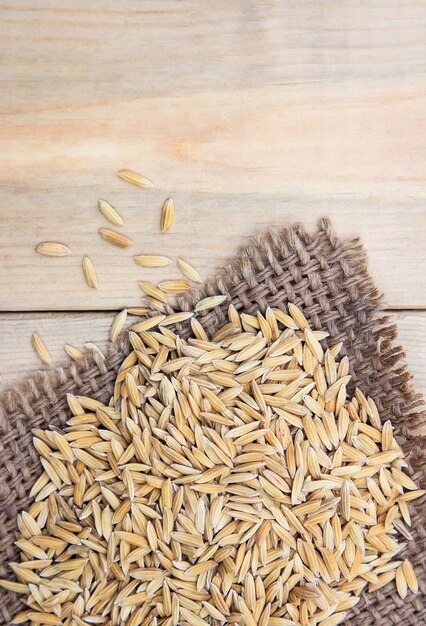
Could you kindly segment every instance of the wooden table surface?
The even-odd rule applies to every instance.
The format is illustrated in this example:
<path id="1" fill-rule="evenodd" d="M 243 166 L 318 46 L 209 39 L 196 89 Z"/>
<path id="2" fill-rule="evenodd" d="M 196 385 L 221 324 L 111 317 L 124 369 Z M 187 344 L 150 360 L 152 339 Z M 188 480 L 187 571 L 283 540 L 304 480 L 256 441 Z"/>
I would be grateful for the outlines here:
<path id="1" fill-rule="evenodd" d="M 422 0 L 289 2 L 285 0 L 172 1 L 160 0 L 62 0 L 15 0 L 0 4 L 0 390 L 14 384 L 39 366 L 29 343 L 33 329 L 42 335 L 57 365 L 64 362 L 63 343 L 105 342 L 113 312 L 141 302 L 137 280 L 178 276 L 176 267 L 147 271 L 133 263 L 132 255 L 151 252 L 186 257 L 206 278 L 258 229 L 300 221 L 313 228 L 320 216 L 330 216 L 340 236 L 360 235 L 368 252 L 371 272 L 395 317 L 418 390 L 426 392 L 426 3 Z M 99 196 L 115 205 L 126 221 L 122 230 L 134 240 L 134 247 L 120 251 L 101 240 L 96 230 L 109 225 L 96 208 Z M 34 253 L 35 244 L 44 240 L 64 241 L 73 253 L 65 258 L 45 258 Z M 159 215 L 162 202 L 171 194 L 176 204 L 175 226 L 168 235 L 159 235 Z M 155 188 L 142 190 L 120 180 L 115 173 L 125 166 L 153 179 Z M 101 285 L 93 291 L 82 281 L 81 258 L 88 253 L 95 263 Z"/>

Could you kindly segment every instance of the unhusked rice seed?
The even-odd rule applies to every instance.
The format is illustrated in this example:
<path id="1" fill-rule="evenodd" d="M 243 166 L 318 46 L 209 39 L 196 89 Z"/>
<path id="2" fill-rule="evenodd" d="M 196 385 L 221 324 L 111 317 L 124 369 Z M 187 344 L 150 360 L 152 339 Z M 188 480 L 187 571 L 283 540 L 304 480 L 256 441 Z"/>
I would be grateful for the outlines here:
<path id="1" fill-rule="evenodd" d="M 46 346 L 44 342 L 38 334 L 37 332 L 33 332 L 31 340 L 31 343 L 35 353 L 41 361 L 48 365 L 51 365 L 51 357 Z"/>
<path id="2" fill-rule="evenodd" d="M 110 341 L 115 342 L 122 331 L 127 318 L 127 313 L 128 313 L 126 309 L 124 309 L 115 317 L 111 325 L 109 333 L 109 337 Z"/>
<path id="3" fill-rule="evenodd" d="M 167 293 L 180 293 L 188 291 L 191 287 L 187 281 L 181 280 L 164 280 L 159 283 L 158 287 Z"/>
<path id="4" fill-rule="evenodd" d="M 101 228 L 98 232 L 102 238 L 113 245 L 118 247 L 125 248 L 132 246 L 133 244 L 132 240 L 126 236 L 111 229 L 105 228 Z"/>
<path id="5" fill-rule="evenodd" d="M 201 283 L 202 279 L 198 271 L 187 262 L 178 257 L 177 262 L 178 267 L 183 274 L 190 280 L 197 283 Z"/>
<path id="6" fill-rule="evenodd" d="M 84 353 L 77 347 L 69 344 L 64 344 L 64 349 L 68 356 L 74 360 L 78 360 L 84 357 Z"/>
<path id="7" fill-rule="evenodd" d="M 98 280 L 95 268 L 92 260 L 88 256 L 84 256 L 82 262 L 82 266 L 84 277 L 88 286 L 97 289 L 99 286 Z"/>
<path id="8" fill-rule="evenodd" d="M 127 169 L 123 169 L 118 172 L 118 176 L 124 180 L 128 182 L 137 186 L 144 187 L 152 187 L 154 186 L 151 180 L 144 176 L 136 172 Z"/>
<path id="9" fill-rule="evenodd" d="M 199 312 L 210 309 L 214 308 L 225 302 L 227 300 L 227 296 L 221 295 L 213 296 L 202 299 L 198 301 L 195 307 L 195 312 Z"/>
<path id="10" fill-rule="evenodd" d="M 146 267 L 161 267 L 169 265 L 173 261 L 166 256 L 156 255 L 139 255 L 133 257 L 135 262 L 139 265 Z"/>
<path id="11" fill-rule="evenodd" d="M 36 246 L 35 251 L 41 255 L 50 256 L 54 256 L 59 257 L 66 256 L 70 254 L 70 249 L 65 244 L 58 242 L 41 242 Z"/>
<path id="12" fill-rule="evenodd" d="M 102 199 L 99 199 L 98 202 L 99 209 L 106 219 L 111 223 L 117 226 L 125 225 L 122 218 L 111 204 L 106 201 Z"/>
<path id="13" fill-rule="evenodd" d="M 161 217 L 161 221 L 160 225 L 162 234 L 169 231 L 173 223 L 175 210 L 174 203 L 172 198 L 168 198 L 164 203 L 162 208 Z"/>

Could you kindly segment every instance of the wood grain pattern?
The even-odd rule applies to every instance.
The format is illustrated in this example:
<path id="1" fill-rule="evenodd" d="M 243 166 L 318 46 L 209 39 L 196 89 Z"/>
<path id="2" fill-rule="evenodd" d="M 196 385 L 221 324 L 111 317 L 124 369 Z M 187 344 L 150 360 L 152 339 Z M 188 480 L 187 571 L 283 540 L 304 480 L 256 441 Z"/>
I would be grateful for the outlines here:
<path id="1" fill-rule="evenodd" d="M 375 209 L 370 201 L 365 201 L 353 219 L 354 201 L 340 198 L 327 207 L 324 202 L 313 198 L 278 198 L 272 195 L 242 196 L 237 195 L 177 193 L 173 195 L 176 207 L 175 222 L 171 232 L 160 236 L 159 224 L 161 205 L 167 195 L 165 191 L 132 189 L 111 177 L 110 193 L 100 187 L 92 188 L 89 196 L 77 189 L 59 190 L 45 200 L 42 207 L 34 206 L 32 192 L 20 192 L 12 217 L 6 211 L 0 236 L 2 259 L 0 266 L 1 311 L 47 310 L 105 310 L 138 305 L 143 295 L 137 284 L 138 280 L 159 281 L 166 278 L 177 278 L 181 275 L 175 264 L 164 268 L 148 269 L 137 266 L 131 256 L 138 254 L 164 254 L 175 260 L 179 256 L 187 259 L 206 278 L 223 265 L 252 234 L 273 225 L 288 225 L 300 220 L 313 229 L 319 217 L 326 214 L 332 218 L 338 234 L 351 236 L 360 231 L 369 255 L 371 272 L 380 289 L 385 292 L 389 306 L 406 308 L 426 306 L 426 231 L 426 221 L 421 203 L 412 206 L 411 219 L 407 219 L 405 208 L 393 202 Z M 101 239 L 97 230 L 109 224 L 96 208 L 97 196 L 105 196 L 118 208 L 126 223 L 125 227 L 117 229 L 131 237 L 134 242 L 133 248 L 119 249 Z M 35 244 L 46 239 L 65 242 L 73 253 L 63 258 L 42 257 L 34 252 Z M 91 290 L 84 281 L 81 267 L 82 257 L 87 254 L 92 258 L 98 274 L 100 286 L 98 290 Z"/>
<path id="2" fill-rule="evenodd" d="M 82 313 L 65 314 L 57 313 L 0 313 L 0 321 L 2 332 L 2 340 L 0 344 L 0 391 L 7 388 L 33 373 L 42 366 L 35 355 L 30 343 L 32 331 L 36 330 L 45 342 L 52 356 L 53 367 L 65 364 L 67 357 L 63 349 L 64 342 L 81 347 L 87 341 L 96 343 L 101 349 L 105 346 L 114 313 Z M 406 352 L 409 369 L 413 372 L 417 391 L 426 395 L 426 313 L 401 313 L 393 316 L 398 326 L 398 337 Z M 128 320 L 131 324 L 136 318 L 129 316 Z M 46 365 L 42 369 L 48 369 Z"/>
<path id="3" fill-rule="evenodd" d="M 425 88 L 426 6 L 423 0 L 400 0 L 293 2 L 285 0 L 237 0 L 202 2 L 195 0 L 121 0 L 118 4 L 103 0 L 37 0 L 15 0 L 0 7 L 0 312 L 0 353 L 1 388 L 9 387 L 38 366 L 30 347 L 30 334 L 36 327 L 51 348 L 55 363 L 63 362 L 62 342 L 104 341 L 113 310 L 141 302 L 136 280 L 179 276 L 176 267 L 149 271 L 133 264 L 132 254 L 159 253 L 185 257 L 206 277 L 257 230 L 301 220 L 312 228 L 320 216 L 330 215 L 340 236 L 361 235 L 369 254 L 370 271 L 392 308 L 426 308 L 426 93 Z M 401 337 L 419 390 L 425 390 L 425 313 L 398 316 Z M 95 206 L 101 196 L 117 206 L 127 225 L 121 229 L 135 240 L 134 249 L 114 249 L 98 237 L 97 228 L 108 225 Z M 73 250 L 69 258 L 49 259 L 36 256 L 33 246 L 43 239 L 64 240 Z M 129 166 L 153 179 L 156 189 L 139 190 L 117 179 L 116 170 Z M 176 222 L 171 234 L 159 236 L 160 206 L 170 194 L 176 201 Z M 100 290 L 88 289 L 81 273 L 81 257 L 88 253 L 94 260 L 100 280 Z M 63 310 L 83 313 L 46 313 Z M 9 312 L 47 311 L 41 314 Z"/>
<path id="4" fill-rule="evenodd" d="M 426 142 L 426 99 L 424 69 L 426 50 L 426 5 L 422 0 L 402 1 L 296 3 L 279 0 L 212 2 L 152 0 L 92 1 L 15 0 L 0 7 L 0 113 L 0 310 L 106 310 L 138 303 L 137 280 L 143 274 L 128 257 L 133 252 L 112 249 L 98 238 L 97 229 L 107 224 L 95 207 L 99 195 L 115 203 L 127 221 L 125 230 L 135 239 L 134 253 L 155 252 L 186 256 L 206 276 L 235 251 L 240 242 L 260 228 L 300 220 L 312 225 L 321 215 L 331 216 L 340 235 L 361 235 L 369 253 L 371 272 L 391 307 L 426 308 L 426 221 L 425 200 Z M 72 257 L 59 260 L 36 258 L 32 248 L 42 239 L 66 240 L 72 249 Z M 163 239 L 158 236 L 159 209 L 164 199 L 172 193 L 176 202 L 176 227 Z M 154 180 L 157 189 L 141 191 L 116 179 L 115 172 L 122 167 L 137 169 Z M 82 279 L 80 265 L 83 254 L 91 255 L 98 269 L 101 287 L 97 292 L 87 289 Z M 145 278 L 165 278 L 165 272 L 143 272 Z"/>

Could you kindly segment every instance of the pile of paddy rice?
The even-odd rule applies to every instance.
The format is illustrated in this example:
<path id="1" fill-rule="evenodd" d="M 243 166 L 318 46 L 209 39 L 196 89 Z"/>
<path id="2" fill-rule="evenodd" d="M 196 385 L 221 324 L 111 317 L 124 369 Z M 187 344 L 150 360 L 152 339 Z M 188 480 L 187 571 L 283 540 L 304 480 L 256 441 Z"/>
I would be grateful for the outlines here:
<path id="1" fill-rule="evenodd" d="M 403 470 L 407 465 L 389 420 L 382 423 L 375 403 L 358 389 L 350 400 L 345 390 L 350 378 L 348 357 L 339 359 L 341 344 L 324 349 L 327 333 L 310 329 L 302 312 L 290 304 L 288 314 L 269 308 L 264 316 L 239 315 L 231 304 L 228 323 L 209 340 L 198 320 L 191 318 L 193 337 L 185 341 L 169 328 L 193 314 L 160 315 L 138 322 L 129 333 L 132 350 L 120 367 L 109 406 L 87 397 L 68 396 L 72 416 L 63 429 L 34 430 L 34 442 L 44 470 L 31 491 L 36 501 L 18 517 L 20 562 L 11 564 L 18 582 L 0 581 L 0 586 L 21 593 L 28 607 L 13 622 L 29 621 L 33 624 L 158 626 L 240 624 L 248 626 L 334 626 L 342 622 L 363 591 L 375 591 L 394 579 L 401 598 L 418 587 L 412 564 L 396 557 L 411 537 L 408 502 L 424 494 Z"/>

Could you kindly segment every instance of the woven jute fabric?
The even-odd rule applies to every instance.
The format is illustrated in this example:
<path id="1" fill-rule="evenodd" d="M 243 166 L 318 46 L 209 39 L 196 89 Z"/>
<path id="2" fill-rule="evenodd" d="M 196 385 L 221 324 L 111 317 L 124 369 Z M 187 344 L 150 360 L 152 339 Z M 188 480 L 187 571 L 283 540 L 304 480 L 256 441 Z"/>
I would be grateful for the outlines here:
<path id="1" fill-rule="evenodd" d="M 383 420 L 391 419 L 410 466 L 409 473 L 416 482 L 424 483 L 421 473 L 425 447 L 425 437 L 414 436 L 425 417 L 422 400 L 413 390 L 401 347 L 395 344 L 396 328 L 385 314 L 382 299 L 368 274 L 365 254 L 358 240 L 342 241 L 335 236 L 327 220 L 322 220 L 317 231 L 311 235 L 300 226 L 271 231 L 255 236 L 249 246 L 238 253 L 236 257 L 200 290 L 202 296 L 224 293 L 240 312 L 254 313 L 269 306 L 284 309 L 289 301 L 303 309 L 313 328 L 327 330 L 333 343 L 343 341 L 342 354 L 347 354 L 352 366 L 352 384 L 349 394 L 356 384 L 377 403 Z M 32 445 L 32 429 L 64 424 L 70 416 L 66 400 L 66 393 L 91 396 L 104 402 L 109 402 L 116 373 L 128 350 L 127 340 L 123 339 L 117 344 L 109 346 L 105 360 L 95 354 L 52 372 L 41 371 L 33 378 L 0 396 L 0 577 L 12 577 L 6 563 L 20 557 L 14 545 L 17 513 L 30 504 L 28 494 L 40 471 L 38 457 Z M 423 498 L 411 508 L 414 541 L 409 541 L 403 556 L 409 558 L 414 565 L 420 584 L 419 595 L 409 594 L 403 602 L 397 594 L 393 583 L 373 594 L 365 593 L 345 623 L 353 626 L 388 625 L 410 626 L 426 624 L 426 607 L 424 602 L 426 586 L 425 557 L 426 552 L 425 503 Z M 0 625 L 10 624 L 14 614 L 24 607 L 16 595 L 0 590 Z M 225 322 L 227 303 L 199 316 L 208 333 L 212 333 Z M 178 306 L 183 310 L 191 310 L 194 302 L 200 298 L 200 292 L 192 292 L 190 296 L 181 298 Z M 180 334 L 187 336 L 190 328 L 186 325 L 177 329 Z"/>

